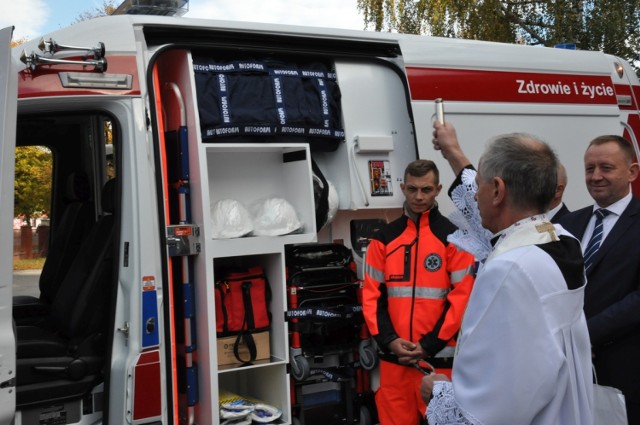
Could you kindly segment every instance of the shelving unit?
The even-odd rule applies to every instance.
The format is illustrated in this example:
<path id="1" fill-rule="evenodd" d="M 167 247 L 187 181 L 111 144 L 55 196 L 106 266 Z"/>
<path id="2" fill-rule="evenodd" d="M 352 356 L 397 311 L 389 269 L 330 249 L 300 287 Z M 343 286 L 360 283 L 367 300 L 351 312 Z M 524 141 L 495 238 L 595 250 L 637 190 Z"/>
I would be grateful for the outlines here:
<path id="1" fill-rule="evenodd" d="M 289 331 L 283 315 L 287 308 L 287 297 L 284 247 L 288 244 L 315 242 L 319 239 L 346 241 L 349 247 L 349 217 L 378 216 L 400 213 L 403 199 L 399 184 L 402 180 L 402 168 L 415 157 L 413 129 L 407 109 L 392 106 L 405 104 L 406 89 L 392 67 L 352 60 L 336 59 L 335 64 L 342 93 L 342 118 L 345 123 L 346 142 L 340 144 L 335 152 L 314 152 L 314 159 L 328 179 L 335 181 L 339 197 L 341 222 L 318 234 L 316 227 L 312 162 L 309 144 L 272 136 L 267 144 L 257 136 L 235 136 L 216 143 L 204 143 L 201 135 L 197 101 L 196 85 L 191 52 L 186 50 L 171 50 L 163 53 L 158 62 L 158 78 L 161 84 L 170 83 L 178 86 L 184 100 L 184 112 L 188 129 L 191 221 L 200 227 L 201 252 L 193 259 L 195 297 L 197 350 L 194 357 L 197 368 L 198 403 L 195 408 L 195 422 L 199 424 L 219 424 L 218 400 L 221 389 L 258 399 L 283 409 L 281 423 L 292 423 L 289 374 Z M 262 266 L 266 272 L 272 295 L 269 310 L 272 314 L 270 333 L 270 359 L 257 361 L 251 366 L 218 366 L 215 314 L 215 267 L 226 265 Z M 269 198 L 283 198 L 293 207 L 302 226 L 298 232 L 282 236 L 248 236 L 232 239 L 214 239 L 211 207 L 220 200 L 239 200 L 250 212 L 253 203 Z M 383 175 L 391 193 L 378 196 L 372 192 L 374 183 L 372 162 L 390 163 L 390 174 Z M 174 105 L 163 105 L 163 113 L 169 117 Z"/>
<path id="2" fill-rule="evenodd" d="M 184 98 L 186 120 L 188 128 L 190 175 L 190 198 L 193 222 L 200 227 L 201 252 L 193 259 L 196 309 L 196 357 L 199 400 L 195 409 L 195 423 L 215 425 L 219 423 L 218 397 L 222 390 L 262 400 L 281 409 L 283 413 L 279 423 L 288 424 L 292 422 L 290 407 L 290 385 L 287 367 L 289 360 L 288 326 L 284 319 L 284 312 L 287 308 L 284 245 L 316 241 L 315 218 L 310 150 L 307 143 L 257 143 L 239 139 L 233 143 L 202 143 L 198 114 L 196 108 L 195 82 L 191 68 L 191 54 L 185 50 L 166 53 L 159 67 L 161 81 L 169 81 L 177 85 Z M 215 267 L 228 265 L 263 266 L 272 292 L 269 310 L 272 314 L 270 333 L 270 359 L 257 361 L 249 366 L 232 365 L 218 366 L 215 314 Z M 249 236 L 233 239 L 214 239 L 210 209 L 215 202 L 225 199 L 233 199 L 242 203 L 249 209 L 254 202 L 268 198 L 283 198 L 293 207 L 302 226 L 298 233 L 279 236 Z M 184 69 L 174 64 L 185 64 Z"/>
<path id="3" fill-rule="evenodd" d="M 204 243 L 196 265 L 196 294 L 200 322 L 198 329 L 200 368 L 205 368 L 211 377 L 210 385 L 201 383 L 200 423 L 217 423 L 218 413 L 216 400 L 222 389 L 262 400 L 283 410 L 282 423 L 290 423 L 290 402 L 287 366 L 289 359 L 288 329 L 282 313 L 286 310 L 286 289 L 284 255 L 284 245 L 290 243 L 313 242 L 316 236 L 313 206 L 313 189 L 309 149 L 307 145 L 275 144 L 199 144 L 200 168 L 206 171 L 207 180 L 202 180 L 192 194 L 192 201 L 197 197 L 203 205 L 210 205 L 222 199 L 234 199 L 248 206 L 264 197 L 280 197 L 288 201 L 294 208 L 303 225 L 301 233 L 279 236 L 249 236 L 233 239 L 212 239 L 212 223 L 209 217 L 199 218 Z M 250 366 L 217 366 L 216 336 L 214 294 L 215 268 L 221 265 L 263 266 L 272 294 L 269 310 L 272 314 L 270 334 L 270 360 L 257 362 Z M 209 407 L 204 399 L 212 400 Z"/>

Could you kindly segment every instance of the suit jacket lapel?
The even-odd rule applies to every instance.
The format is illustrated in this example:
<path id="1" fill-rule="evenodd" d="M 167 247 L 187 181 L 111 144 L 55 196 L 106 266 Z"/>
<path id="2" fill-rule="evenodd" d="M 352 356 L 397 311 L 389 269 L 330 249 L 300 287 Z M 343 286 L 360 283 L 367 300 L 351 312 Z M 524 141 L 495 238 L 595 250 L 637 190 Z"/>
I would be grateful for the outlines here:
<path id="1" fill-rule="evenodd" d="M 618 219 L 616 223 L 602 243 L 602 244 L 595 256 L 593 260 L 591 270 L 593 270 L 603 256 L 614 246 L 615 246 L 619 238 L 626 233 L 628 229 L 638 217 L 637 215 L 640 213 L 640 202 L 633 197 L 630 203 Z"/>
<path id="2" fill-rule="evenodd" d="M 570 226 L 573 230 L 572 234 L 580 241 L 581 241 L 583 237 L 590 219 L 593 213 L 593 207 L 588 207 L 576 212 L 574 221 L 575 225 L 574 226 Z M 566 229 L 569 230 L 569 228 Z"/>
<path id="3" fill-rule="evenodd" d="M 561 208 L 557 211 L 553 218 L 550 221 L 555 224 L 555 223 L 559 223 L 562 217 L 566 215 L 570 212 L 564 203 L 563 203 Z"/>

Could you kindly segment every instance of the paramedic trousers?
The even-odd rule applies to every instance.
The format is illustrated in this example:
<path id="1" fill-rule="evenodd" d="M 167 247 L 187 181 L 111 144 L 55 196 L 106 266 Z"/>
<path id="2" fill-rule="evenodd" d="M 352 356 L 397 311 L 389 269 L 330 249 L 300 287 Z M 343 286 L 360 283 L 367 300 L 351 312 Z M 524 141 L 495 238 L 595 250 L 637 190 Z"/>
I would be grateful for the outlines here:
<path id="1" fill-rule="evenodd" d="M 409 366 L 400 365 L 386 361 L 380 361 L 379 371 L 380 375 L 380 384 L 375 396 L 380 425 L 419 425 L 424 423 L 426 406 L 421 397 L 420 389 L 423 373 L 417 369 Z M 436 370 L 440 373 L 450 372 L 450 368 L 445 370 Z"/>
<path id="2" fill-rule="evenodd" d="M 426 422 L 425 417 L 426 406 L 421 397 L 420 388 L 424 374 L 416 368 L 397 364 L 386 361 L 380 361 L 379 369 L 380 375 L 380 386 L 376 392 L 375 399 L 380 425 L 420 425 Z M 442 369 L 438 368 L 435 373 L 443 373 L 450 378 L 452 369 Z"/>

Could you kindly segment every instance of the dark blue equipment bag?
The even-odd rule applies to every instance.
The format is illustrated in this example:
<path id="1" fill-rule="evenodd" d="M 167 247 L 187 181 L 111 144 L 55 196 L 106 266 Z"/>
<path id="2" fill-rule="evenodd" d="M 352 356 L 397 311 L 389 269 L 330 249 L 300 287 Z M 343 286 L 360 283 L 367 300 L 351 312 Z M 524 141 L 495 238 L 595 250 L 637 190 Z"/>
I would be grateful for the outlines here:
<path id="1" fill-rule="evenodd" d="M 335 74 L 326 64 L 317 62 L 307 63 L 277 62 L 273 60 L 256 60 L 252 59 L 227 61 L 216 60 L 206 55 L 195 54 L 193 58 L 198 108 L 203 142 L 229 142 L 231 137 L 236 141 L 256 142 L 254 136 L 259 136 L 270 142 L 275 138 L 295 142 L 308 142 L 313 151 L 334 151 L 345 137 L 341 124 L 340 93 Z"/>

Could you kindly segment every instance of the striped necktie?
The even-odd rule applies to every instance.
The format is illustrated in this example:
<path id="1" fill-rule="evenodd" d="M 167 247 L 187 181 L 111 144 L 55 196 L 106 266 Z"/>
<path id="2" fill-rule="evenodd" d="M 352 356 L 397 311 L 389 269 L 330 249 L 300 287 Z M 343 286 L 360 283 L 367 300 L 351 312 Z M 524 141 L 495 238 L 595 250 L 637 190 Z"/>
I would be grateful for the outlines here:
<path id="1" fill-rule="evenodd" d="M 597 209 L 594 213 L 596 216 L 596 218 L 594 230 L 590 240 L 584 253 L 584 261 L 585 271 L 588 273 L 593 261 L 596 254 L 601 244 L 603 232 L 603 218 L 609 214 L 610 214 L 610 211 L 603 209 Z"/>

